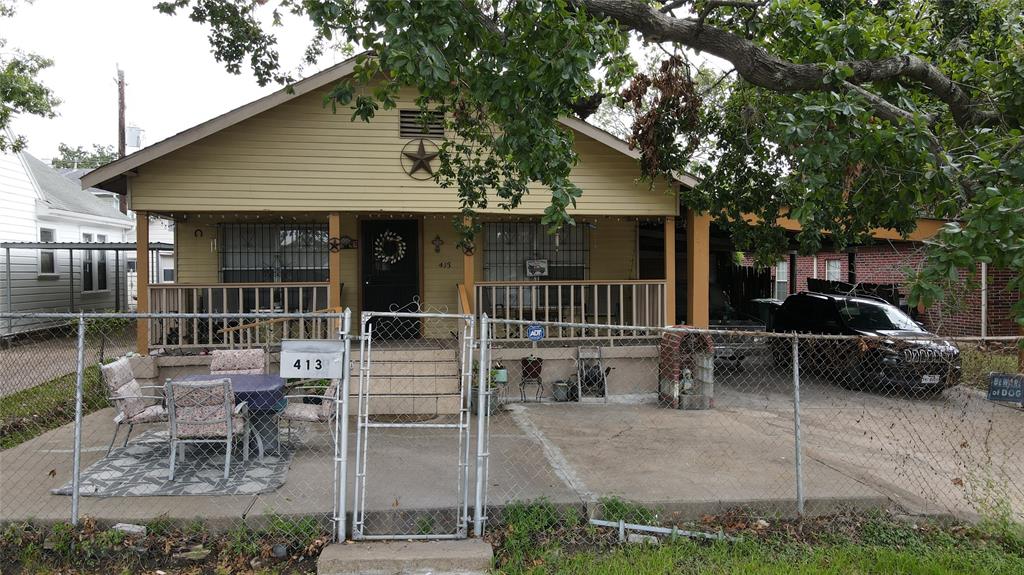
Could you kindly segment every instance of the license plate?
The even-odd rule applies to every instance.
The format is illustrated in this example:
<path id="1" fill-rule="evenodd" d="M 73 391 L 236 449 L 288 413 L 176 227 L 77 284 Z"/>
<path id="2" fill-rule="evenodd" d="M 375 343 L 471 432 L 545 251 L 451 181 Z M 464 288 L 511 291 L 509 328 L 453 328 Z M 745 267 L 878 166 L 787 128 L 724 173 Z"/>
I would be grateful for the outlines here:
<path id="1" fill-rule="evenodd" d="M 923 375 L 922 378 L 922 384 L 938 384 L 940 381 L 940 375 Z"/>

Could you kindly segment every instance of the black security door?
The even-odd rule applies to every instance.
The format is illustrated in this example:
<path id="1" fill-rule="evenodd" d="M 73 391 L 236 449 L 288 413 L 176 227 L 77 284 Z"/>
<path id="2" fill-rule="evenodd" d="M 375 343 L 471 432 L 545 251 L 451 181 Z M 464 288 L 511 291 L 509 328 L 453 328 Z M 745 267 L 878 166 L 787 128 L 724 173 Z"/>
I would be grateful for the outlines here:
<path id="1" fill-rule="evenodd" d="M 414 303 L 419 301 L 419 228 L 417 220 L 363 220 L 361 231 L 363 311 L 419 311 Z M 379 318 L 374 326 L 375 336 L 390 339 L 405 339 L 419 336 L 419 322 L 407 320 L 382 322 Z"/>

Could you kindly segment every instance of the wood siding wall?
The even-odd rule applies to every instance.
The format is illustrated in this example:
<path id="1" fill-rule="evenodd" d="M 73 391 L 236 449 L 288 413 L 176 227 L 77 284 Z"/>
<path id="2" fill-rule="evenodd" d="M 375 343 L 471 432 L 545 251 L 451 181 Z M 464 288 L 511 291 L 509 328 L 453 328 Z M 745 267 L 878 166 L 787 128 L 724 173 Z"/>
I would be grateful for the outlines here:
<path id="1" fill-rule="evenodd" d="M 131 187 L 131 208 L 153 212 L 236 211 L 243 205 L 247 211 L 305 212 L 309 211 L 455 213 L 459 207 L 455 191 L 438 187 L 434 182 L 413 180 L 403 170 L 400 159 L 406 140 L 399 136 L 399 109 L 414 107 L 412 92 L 404 93 L 397 110 L 380 110 L 372 122 L 351 121 L 348 109 L 340 109 L 336 115 L 322 106 L 323 92 L 313 92 L 259 114 L 140 167 Z M 639 181 L 638 162 L 589 137 L 575 133 L 580 162 L 573 170 L 573 180 L 584 189 L 584 195 L 574 213 L 581 215 L 675 215 L 676 203 L 665 182 L 653 188 Z M 517 214 L 540 214 L 549 202 L 546 190 L 538 186 L 524 201 Z"/>

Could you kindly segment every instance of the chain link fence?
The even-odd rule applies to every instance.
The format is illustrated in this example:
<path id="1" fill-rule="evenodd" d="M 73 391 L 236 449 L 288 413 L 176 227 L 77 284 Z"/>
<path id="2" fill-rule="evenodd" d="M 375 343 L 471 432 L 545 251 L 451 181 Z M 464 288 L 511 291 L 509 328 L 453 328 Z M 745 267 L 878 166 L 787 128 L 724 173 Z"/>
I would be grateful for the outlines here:
<path id="1" fill-rule="evenodd" d="M 341 460 L 336 442 L 341 379 L 280 377 L 281 341 L 289 339 L 346 339 L 345 314 L 273 314 L 231 315 L 201 314 L 35 314 L 0 318 L 32 325 L 4 342 L 0 355 L 0 423 L 3 449 L 0 453 L 0 522 L 38 521 L 51 523 L 88 517 L 104 525 L 132 522 L 160 532 L 191 527 L 231 532 L 233 540 L 250 545 L 277 541 L 300 550 L 329 540 L 340 515 L 335 488 Z M 188 330 L 211 333 L 208 346 L 183 348 L 178 335 Z M 139 355 L 136 338 L 148 339 L 149 354 Z"/>
<path id="2" fill-rule="evenodd" d="M 45 314 L 0 316 L 0 322 L 25 323 L 0 349 L 0 523 L 27 521 L 57 522 L 87 516 L 105 525 L 126 521 L 161 528 L 194 524 L 232 532 L 232 539 L 253 544 L 272 541 L 299 548 L 321 544 L 350 529 L 353 538 L 458 538 L 473 532 L 500 539 L 509 535 L 508 526 L 527 519 L 576 529 L 573 536 L 598 542 L 614 539 L 617 524 L 690 532 L 708 515 L 730 515 L 743 520 L 888 507 L 903 512 L 1024 518 L 1024 449 L 1019 438 L 1024 416 L 1016 403 L 988 401 L 989 372 L 1016 373 L 1019 341 L 1011 338 L 953 340 L 917 333 L 874 338 L 521 321 L 421 312 L 369 313 L 346 329 L 345 314 L 155 315 L 105 314 Z M 281 378 L 281 341 L 292 339 L 342 340 L 345 378 Z M 181 345 L 182 330 L 205 334 L 207 345 Z M 149 355 L 137 355 L 139 333 L 148 342 Z"/>
<path id="3" fill-rule="evenodd" d="M 1014 403 L 987 401 L 989 372 L 1018 372 L 1015 338 L 950 340 L 925 333 L 901 333 L 879 338 L 539 322 L 493 319 L 480 322 L 481 334 L 490 371 L 485 516 L 498 538 L 510 535 L 504 528 L 524 519 L 568 526 L 591 523 L 574 537 L 602 541 L 617 523 L 686 530 L 708 516 L 729 516 L 746 522 L 781 516 L 822 515 L 884 507 L 902 512 L 1024 519 L 1024 447 L 1019 436 L 1024 414 Z"/>

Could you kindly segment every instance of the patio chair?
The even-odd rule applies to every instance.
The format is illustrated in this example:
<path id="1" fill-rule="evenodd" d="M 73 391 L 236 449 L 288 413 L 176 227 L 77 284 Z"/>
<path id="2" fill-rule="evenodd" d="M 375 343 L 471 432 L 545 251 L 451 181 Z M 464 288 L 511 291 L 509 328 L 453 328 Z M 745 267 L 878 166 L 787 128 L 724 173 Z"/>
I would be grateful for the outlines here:
<path id="1" fill-rule="evenodd" d="M 335 414 L 334 402 L 338 391 L 338 381 L 333 379 L 322 395 L 316 394 L 296 394 L 286 395 L 285 398 L 288 402 L 285 408 L 279 415 L 279 419 L 287 422 L 287 440 L 291 440 L 291 422 L 323 423 L 328 425 L 334 420 Z M 289 389 L 294 390 L 311 390 L 318 389 L 318 386 L 300 384 Z M 301 401 L 307 398 L 320 399 L 320 404 L 308 404 Z M 330 433 L 332 442 L 335 441 L 334 433 Z"/>
<path id="2" fill-rule="evenodd" d="M 247 418 L 247 406 L 244 401 L 236 405 L 229 378 L 206 381 L 172 381 L 168 383 L 168 399 L 170 430 L 170 462 L 169 479 L 173 481 L 178 447 L 182 447 L 182 459 L 184 455 L 183 446 L 188 443 L 213 444 L 223 443 L 225 447 L 224 479 L 228 478 L 234 440 L 241 434 L 243 441 L 243 460 L 248 461 L 250 427 Z"/>
<path id="3" fill-rule="evenodd" d="M 265 374 L 265 367 L 266 355 L 263 349 L 259 348 L 237 350 L 213 350 L 210 368 L 212 375 L 242 374 Z"/>
<path id="4" fill-rule="evenodd" d="M 144 391 L 162 389 L 158 386 L 143 386 L 135 379 L 128 357 L 101 366 L 101 374 L 109 393 L 108 400 L 112 402 L 117 412 L 114 418 L 115 429 L 106 454 L 111 451 L 120 429 L 121 425 L 128 424 L 128 430 L 123 443 L 126 447 L 135 424 L 168 422 L 168 414 L 162 403 L 164 398 L 155 391 Z"/>

